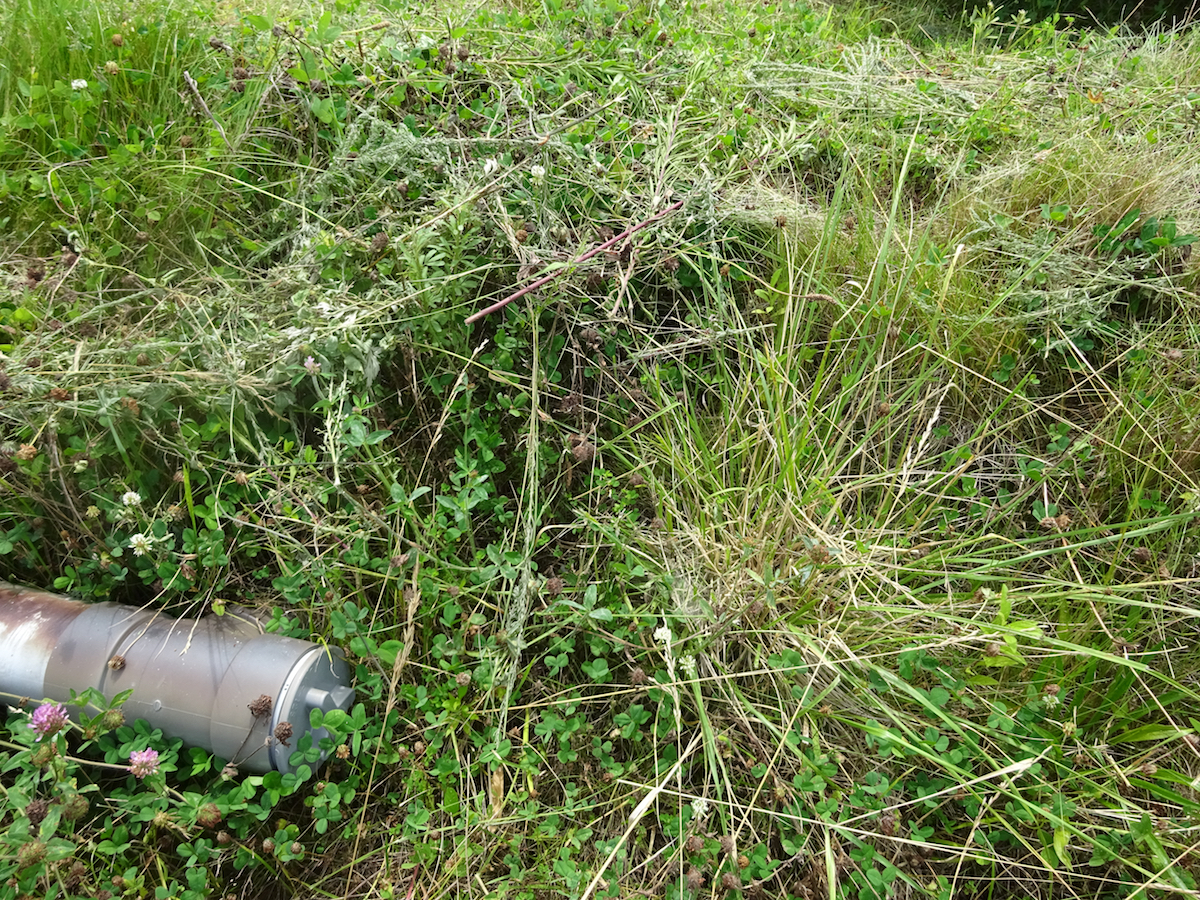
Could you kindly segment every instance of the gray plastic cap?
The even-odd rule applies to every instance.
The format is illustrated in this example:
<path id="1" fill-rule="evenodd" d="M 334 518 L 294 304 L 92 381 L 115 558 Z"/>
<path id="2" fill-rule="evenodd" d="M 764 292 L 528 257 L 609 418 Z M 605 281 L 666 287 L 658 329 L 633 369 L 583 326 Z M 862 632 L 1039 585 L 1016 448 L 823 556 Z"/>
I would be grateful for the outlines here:
<path id="1" fill-rule="evenodd" d="M 310 729 L 310 718 L 313 710 L 321 710 L 324 714 L 336 709 L 348 712 L 354 697 L 354 691 L 346 685 L 350 677 L 349 666 L 340 651 L 321 647 L 315 647 L 293 665 L 278 694 L 273 713 L 273 730 L 283 721 L 292 724 L 295 734 L 311 733 L 314 748 L 329 733 L 323 728 Z M 289 772 L 295 769 L 288 761 L 296 746 L 294 736 L 290 746 L 276 740 L 271 745 L 272 767 L 281 772 Z"/>

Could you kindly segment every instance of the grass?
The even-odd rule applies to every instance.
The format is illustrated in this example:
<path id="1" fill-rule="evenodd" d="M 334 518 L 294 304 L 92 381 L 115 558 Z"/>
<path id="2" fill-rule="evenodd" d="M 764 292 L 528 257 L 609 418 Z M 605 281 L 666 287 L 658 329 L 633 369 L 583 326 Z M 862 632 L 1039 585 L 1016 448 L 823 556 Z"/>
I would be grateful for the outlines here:
<path id="1" fill-rule="evenodd" d="M 291 776 L 246 776 L 137 722 L 59 737 L 51 759 L 12 710 L 3 779 L 0 872 L 15 896 L 302 897 L 1144 897 L 1194 892 L 1200 756 L 1197 638 L 1197 348 L 1194 32 L 1098 30 L 977 12 L 952 20 L 900 5 L 517 3 L 496 8 L 346 2 L 335 8 L 10 4 L 0 75 L 0 261 L 0 578 L 196 615 L 235 599 L 269 612 L 274 630 L 343 646 L 355 665 L 359 707 L 328 720 L 330 764 Z M 111 769 L 146 746 L 161 751 L 162 771 L 143 782 Z M 549 271 L 561 276 L 470 327 L 463 320 Z M 681 200 L 683 206 L 583 264 L 576 257 Z"/>

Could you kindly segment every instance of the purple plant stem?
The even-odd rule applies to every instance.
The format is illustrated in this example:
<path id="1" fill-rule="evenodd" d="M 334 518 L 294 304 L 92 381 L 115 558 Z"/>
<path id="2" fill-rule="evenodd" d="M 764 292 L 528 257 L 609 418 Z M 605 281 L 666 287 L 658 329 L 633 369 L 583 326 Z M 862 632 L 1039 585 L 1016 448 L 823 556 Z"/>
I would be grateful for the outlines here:
<path id="1" fill-rule="evenodd" d="M 476 312 L 465 320 L 465 324 L 471 324 L 503 308 L 512 302 L 560 276 L 568 270 L 586 261 L 660 219 L 682 207 L 685 201 L 680 200 L 670 206 L 574 259 L 570 264 L 538 279 L 525 287 L 484 309 Z"/>

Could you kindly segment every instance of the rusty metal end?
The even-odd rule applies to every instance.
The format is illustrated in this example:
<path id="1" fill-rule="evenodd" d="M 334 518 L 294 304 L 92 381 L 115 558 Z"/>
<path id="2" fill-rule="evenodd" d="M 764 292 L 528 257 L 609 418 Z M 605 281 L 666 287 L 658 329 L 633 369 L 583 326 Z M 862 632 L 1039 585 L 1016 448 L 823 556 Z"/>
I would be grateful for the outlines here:
<path id="1" fill-rule="evenodd" d="M 61 636 L 87 607 L 84 603 L 46 592 L 0 583 L 0 687 L 10 696 L 26 696 L 39 699 L 44 693 L 44 678 L 49 659 Z"/>

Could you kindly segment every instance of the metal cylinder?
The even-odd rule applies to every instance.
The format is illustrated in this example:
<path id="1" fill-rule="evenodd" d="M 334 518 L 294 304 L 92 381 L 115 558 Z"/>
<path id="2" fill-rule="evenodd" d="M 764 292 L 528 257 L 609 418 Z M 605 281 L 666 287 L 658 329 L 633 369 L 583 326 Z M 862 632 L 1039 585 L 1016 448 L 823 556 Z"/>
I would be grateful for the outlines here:
<path id="1" fill-rule="evenodd" d="M 202 619 L 173 619 L 163 613 L 109 602 L 88 604 L 57 595 L 0 583 L 0 697 L 63 700 L 92 687 L 109 699 L 123 691 L 133 689 L 123 708 L 128 719 L 141 718 L 188 745 L 204 748 L 250 772 L 294 771 L 289 759 L 302 735 L 312 732 L 314 747 L 326 733 L 310 726 L 310 711 L 348 710 L 353 700 L 349 667 L 339 649 L 264 632 L 253 616 L 232 610 Z M 279 725 L 290 724 L 291 736 Z"/>

